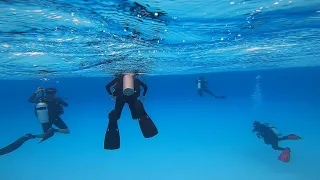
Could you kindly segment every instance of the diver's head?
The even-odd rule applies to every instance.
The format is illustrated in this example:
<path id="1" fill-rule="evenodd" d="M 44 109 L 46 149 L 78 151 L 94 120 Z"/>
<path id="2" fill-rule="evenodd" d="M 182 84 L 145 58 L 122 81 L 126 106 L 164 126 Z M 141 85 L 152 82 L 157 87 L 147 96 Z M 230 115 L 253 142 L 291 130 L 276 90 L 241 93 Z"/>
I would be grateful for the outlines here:
<path id="1" fill-rule="evenodd" d="M 204 77 L 202 75 L 201 77 L 200 75 L 199 80 L 204 81 Z"/>
<path id="2" fill-rule="evenodd" d="M 253 122 L 253 127 L 254 129 L 251 131 L 254 132 L 260 131 L 260 130 L 262 126 L 260 122 L 256 121 Z"/>
<path id="3" fill-rule="evenodd" d="M 55 98 L 56 96 L 57 91 L 56 88 L 46 88 L 45 93 L 46 91 L 46 98 L 51 99 L 51 98 Z"/>
<path id="4" fill-rule="evenodd" d="M 262 124 L 258 121 L 254 121 L 253 124 L 255 126 L 260 125 Z"/>

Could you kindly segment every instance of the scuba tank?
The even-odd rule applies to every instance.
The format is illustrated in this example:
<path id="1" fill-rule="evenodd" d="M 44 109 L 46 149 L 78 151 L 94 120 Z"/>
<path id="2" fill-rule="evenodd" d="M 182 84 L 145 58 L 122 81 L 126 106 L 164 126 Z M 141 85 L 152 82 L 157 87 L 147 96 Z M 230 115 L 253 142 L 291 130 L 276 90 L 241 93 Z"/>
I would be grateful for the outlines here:
<path id="1" fill-rule="evenodd" d="M 123 94 L 127 96 L 130 96 L 134 94 L 134 79 L 133 74 L 125 74 L 123 77 Z"/>
<path id="2" fill-rule="evenodd" d="M 44 93 L 42 90 L 42 98 L 41 98 L 39 103 L 36 104 L 35 108 L 35 112 L 38 119 L 38 120 L 41 124 L 48 123 L 49 121 L 48 107 L 47 103 L 44 102 Z"/>
<path id="3" fill-rule="evenodd" d="M 199 90 L 201 90 L 202 86 L 202 85 L 200 78 L 197 82 L 198 91 Z"/>

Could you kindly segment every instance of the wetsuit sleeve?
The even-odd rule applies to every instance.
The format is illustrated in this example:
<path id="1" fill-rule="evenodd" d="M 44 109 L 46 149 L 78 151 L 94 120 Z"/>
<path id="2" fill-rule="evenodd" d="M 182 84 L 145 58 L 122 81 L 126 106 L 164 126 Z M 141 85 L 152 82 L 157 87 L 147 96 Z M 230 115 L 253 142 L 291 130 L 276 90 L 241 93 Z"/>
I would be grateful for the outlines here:
<path id="1" fill-rule="evenodd" d="M 62 105 L 66 107 L 68 107 L 68 103 L 66 103 L 63 99 L 59 98 L 57 98 L 58 102 Z"/>
<path id="2" fill-rule="evenodd" d="M 147 85 L 142 82 L 141 80 L 137 79 L 140 85 L 141 86 L 142 86 L 144 90 L 143 95 L 144 97 L 146 94 L 148 89 Z"/>
<path id="3" fill-rule="evenodd" d="M 120 80 L 117 78 L 113 80 L 106 85 L 106 89 L 110 96 L 111 94 L 112 96 L 111 87 L 115 84 Z"/>
<path id="4" fill-rule="evenodd" d="M 33 95 L 29 98 L 28 102 L 33 103 L 38 103 L 39 102 L 39 98 L 37 98 L 37 93 L 33 93 Z"/>

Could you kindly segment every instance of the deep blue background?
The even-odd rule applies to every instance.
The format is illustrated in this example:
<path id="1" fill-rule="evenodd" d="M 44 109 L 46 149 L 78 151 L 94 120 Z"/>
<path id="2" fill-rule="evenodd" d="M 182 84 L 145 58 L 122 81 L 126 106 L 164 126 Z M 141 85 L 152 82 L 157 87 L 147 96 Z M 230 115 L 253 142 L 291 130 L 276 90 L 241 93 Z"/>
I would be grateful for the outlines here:
<path id="1" fill-rule="evenodd" d="M 121 149 L 117 151 L 107 151 L 103 149 L 104 134 L 107 126 L 107 115 L 114 105 L 104 87 L 113 78 L 73 78 L 53 79 L 49 81 L 32 80 L 26 81 L 0 81 L 0 113 L 1 117 L 0 136 L 0 146 L 5 146 L 26 133 L 41 133 L 41 127 L 34 116 L 33 105 L 26 101 L 38 87 L 56 87 L 60 97 L 66 98 L 70 106 L 65 109 L 65 113 L 62 117 L 70 128 L 72 134 L 66 135 L 59 134 L 42 144 L 38 145 L 36 140 L 25 143 L 21 148 L 10 154 L 0 157 L 0 179 L 11 180 L 66 180 L 109 179 L 183 179 L 187 180 L 202 179 L 217 179 L 230 180 L 235 178 L 229 171 L 236 173 L 238 179 L 274 179 L 317 180 L 320 156 L 318 153 L 320 149 L 319 139 L 320 115 L 320 67 L 243 72 L 230 72 L 203 74 L 209 82 L 208 88 L 218 95 L 226 95 L 227 99 L 223 100 L 215 99 L 206 94 L 203 98 L 198 96 L 196 82 L 199 75 L 162 76 L 144 77 L 149 87 L 147 99 L 144 103 L 147 111 L 159 129 L 159 135 L 151 139 L 144 139 L 136 122 L 131 119 L 128 107 L 124 108 L 119 124 L 121 136 Z M 295 133 L 303 137 L 303 140 L 296 142 L 284 142 L 283 146 L 292 148 L 292 163 L 284 164 L 277 160 L 278 152 L 265 145 L 251 133 L 253 120 L 273 123 L 282 134 Z M 259 82 L 261 99 L 253 99 L 252 95 L 256 92 L 257 76 L 261 78 Z M 48 177 L 48 173 L 56 173 L 56 175 Z M 12 174 L 17 168 L 20 172 Z"/>

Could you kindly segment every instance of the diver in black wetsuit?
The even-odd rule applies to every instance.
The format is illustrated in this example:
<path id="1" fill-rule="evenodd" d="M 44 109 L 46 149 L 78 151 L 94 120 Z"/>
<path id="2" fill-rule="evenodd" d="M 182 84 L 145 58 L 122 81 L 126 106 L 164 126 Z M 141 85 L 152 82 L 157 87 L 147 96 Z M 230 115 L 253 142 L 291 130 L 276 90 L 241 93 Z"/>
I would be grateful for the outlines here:
<path id="1" fill-rule="evenodd" d="M 115 109 L 118 113 L 119 119 L 121 116 L 122 110 L 126 102 L 127 103 L 128 103 L 131 113 L 132 119 L 137 119 L 139 118 L 137 110 L 135 106 L 135 103 L 139 100 L 137 99 L 140 95 L 141 90 L 140 87 L 143 87 L 144 90 L 142 98 L 144 101 L 146 98 L 146 94 L 148 89 L 147 85 L 142 82 L 138 78 L 134 77 L 134 94 L 130 96 L 128 96 L 124 95 L 122 91 L 123 89 L 123 79 L 124 75 L 118 75 L 117 77 L 106 85 L 106 89 L 109 94 L 111 98 L 111 99 L 116 101 L 115 105 Z M 114 87 L 111 93 L 111 87 L 114 86 Z"/>
<path id="2" fill-rule="evenodd" d="M 21 137 L 12 143 L 3 148 L 0 149 L 0 156 L 3 155 L 7 154 L 16 150 L 20 147 L 27 141 L 31 139 L 39 138 L 43 138 L 42 139 L 39 143 L 40 143 L 44 141 L 53 136 L 55 132 L 58 132 L 68 134 L 70 133 L 69 129 L 60 117 L 60 115 L 64 113 L 62 105 L 63 106 L 68 106 L 68 104 L 60 98 L 56 97 L 56 89 L 54 88 L 48 88 L 45 90 L 46 94 L 46 96 L 44 96 L 44 89 L 42 88 L 38 88 L 36 92 L 29 98 L 29 102 L 38 104 L 42 103 L 42 105 L 46 104 L 47 105 L 42 107 L 38 106 L 35 107 L 35 111 L 36 115 L 38 115 L 37 111 L 48 112 L 44 114 L 38 114 L 42 116 L 38 118 L 39 120 L 44 117 L 49 120 L 47 123 L 42 123 L 42 126 L 44 134 L 37 135 L 33 135 L 29 133 Z M 54 123 L 59 128 L 58 130 L 51 127 Z M 38 92 L 42 92 L 42 97 L 38 98 L 37 99 Z M 44 115 L 49 115 L 47 116 L 43 116 Z"/>
<path id="3" fill-rule="evenodd" d="M 47 104 L 48 108 L 48 110 L 49 122 L 40 124 L 42 125 L 43 132 L 46 134 L 37 135 L 37 137 L 42 138 L 43 138 L 47 135 L 52 136 L 54 132 L 59 132 L 65 134 L 69 134 L 70 132 L 69 128 L 67 126 L 60 116 L 64 113 L 63 106 L 67 107 L 68 105 L 64 100 L 58 97 L 56 97 L 57 90 L 54 88 L 49 88 L 45 89 L 45 96 L 44 95 L 43 90 L 44 92 L 44 88 L 38 88 L 36 92 L 30 97 L 28 101 L 31 103 L 36 103 L 43 102 Z M 37 98 L 38 92 L 42 92 L 42 97 Z M 51 126 L 54 125 L 58 127 L 60 129 L 56 129 Z"/>
<path id="4" fill-rule="evenodd" d="M 104 149 L 113 150 L 120 148 L 120 136 L 117 122 L 121 116 L 122 110 L 125 104 L 128 103 L 131 113 L 132 119 L 138 119 L 140 129 L 142 133 L 145 138 L 149 138 L 153 137 L 158 134 L 158 130 L 152 120 L 146 112 L 144 107 L 142 103 L 138 98 L 140 95 L 140 90 L 141 92 L 140 86 L 142 86 L 144 90 L 143 95 L 144 100 L 147 92 L 147 85 L 142 82 L 134 75 L 133 77 L 134 90 L 132 95 L 125 95 L 123 89 L 124 83 L 123 79 L 125 75 L 119 75 L 112 81 L 106 85 L 106 89 L 113 101 L 115 96 L 116 98 L 115 109 L 109 113 L 109 120 L 107 130 L 105 136 Z M 114 86 L 113 91 L 111 91 L 111 86 Z"/>
<path id="5" fill-rule="evenodd" d="M 203 92 L 205 92 L 211 95 L 216 98 L 223 99 L 227 98 L 224 96 L 218 96 L 214 94 L 209 90 L 208 91 L 207 84 L 208 84 L 207 80 L 205 80 L 203 76 L 200 76 L 196 83 L 197 83 L 198 89 L 198 93 L 202 98 L 203 96 Z"/>
<path id="6" fill-rule="evenodd" d="M 252 132 L 255 132 L 258 138 L 264 140 L 265 144 L 270 145 L 271 145 L 274 150 L 278 150 L 283 151 L 281 154 L 278 159 L 281 161 L 285 162 L 289 162 L 290 160 L 290 152 L 291 152 L 290 148 L 284 148 L 279 146 L 279 141 L 288 140 L 298 140 L 302 138 L 294 134 L 292 134 L 285 136 L 279 137 L 276 131 L 275 127 L 271 126 L 267 123 L 263 124 L 257 121 L 254 121 L 253 126 L 254 130 L 253 128 Z"/>

